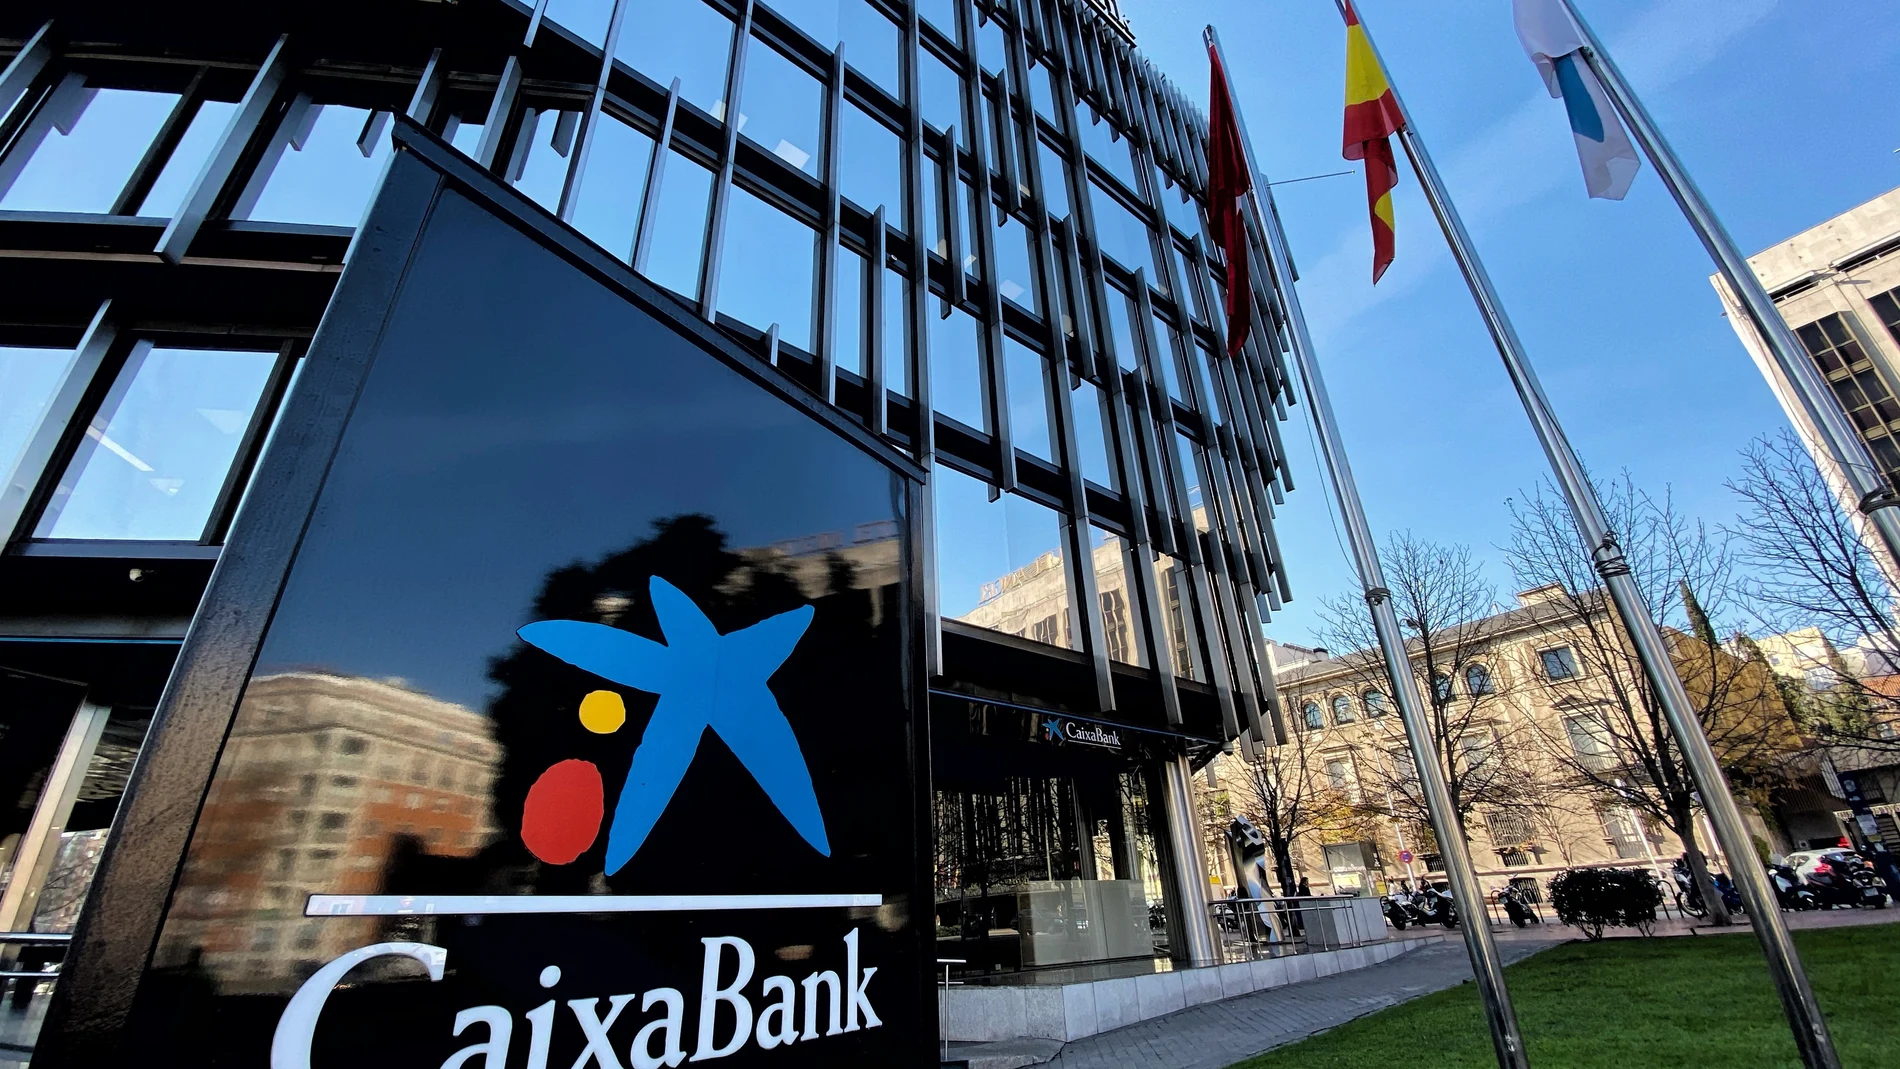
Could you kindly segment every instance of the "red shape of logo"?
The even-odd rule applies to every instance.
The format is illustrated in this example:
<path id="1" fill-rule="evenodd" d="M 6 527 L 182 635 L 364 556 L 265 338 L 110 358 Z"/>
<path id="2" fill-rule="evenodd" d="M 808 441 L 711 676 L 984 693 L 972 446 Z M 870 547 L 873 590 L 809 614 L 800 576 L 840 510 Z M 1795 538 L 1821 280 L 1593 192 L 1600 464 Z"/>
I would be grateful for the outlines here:
<path id="1" fill-rule="evenodd" d="M 550 766 L 534 783 L 526 796 L 521 831 L 521 839 L 535 857 L 550 864 L 569 864 L 591 846 L 597 837 L 604 813 L 604 792 L 600 772 L 593 763 L 578 759 L 567 759 Z"/>

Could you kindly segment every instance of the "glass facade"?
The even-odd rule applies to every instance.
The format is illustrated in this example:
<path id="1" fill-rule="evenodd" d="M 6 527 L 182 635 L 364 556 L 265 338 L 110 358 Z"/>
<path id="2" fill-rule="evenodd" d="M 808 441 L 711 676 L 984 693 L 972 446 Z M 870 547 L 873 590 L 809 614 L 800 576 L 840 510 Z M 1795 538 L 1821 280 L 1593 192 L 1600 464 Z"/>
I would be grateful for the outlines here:
<path id="1" fill-rule="evenodd" d="M 1278 296 L 1258 291 L 1249 342 L 1228 359 L 1221 264 L 1207 237 L 1205 120 L 1137 50 L 1112 6 L 1095 0 L 571 0 L 351 7 L 295 21 L 268 7 L 242 13 L 218 47 L 100 14 L 86 33 L 111 47 L 66 50 L 48 26 L 66 5 L 39 0 L 0 13 L 0 63 L 16 59 L 23 92 L 0 111 L 0 246 L 34 253 L 0 260 L 0 282 L 24 313 L 0 327 L 0 582 L 8 614 L 48 640 L 105 643 L 92 668 L 52 663 L 44 645 L 0 637 L 0 668 L 63 679 L 107 679 L 121 654 L 161 684 L 234 515 L 275 491 L 252 478 L 275 424 L 392 157 L 392 128 L 411 119 L 712 326 L 930 472 L 922 540 L 927 673 L 941 701 L 1006 692 L 1017 705 L 1160 733 L 1103 769 L 1057 770 L 1040 744 L 1010 736 L 1024 769 L 951 788 L 959 811 L 1043 813 L 1016 841 L 978 844 L 992 856 L 1044 856 L 1042 880 L 1140 884 L 1122 903 L 1146 925 L 1170 880 L 1158 763 L 1207 753 L 1245 732 L 1269 739 L 1271 681 L 1257 654 L 1264 621 L 1291 593 L 1272 518 L 1290 483 L 1278 426 L 1289 401 Z M 393 472 L 436 461 L 394 439 L 380 460 Z M 1055 915 L 1123 907 L 1072 887 Z M 465 813 L 463 826 L 430 816 L 444 850 L 482 829 Z M 287 923 L 256 954 L 311 950 Z M 944 899 L 970 900 L 968 873 L 940 879 Z M 522 343 L 518 358 L 537 361 L 561 346 L 546 338 Z M 326 765 L 312 797 L 345 790 Z M 501 303 L 553 299 L 524 290 L 487 295 Z M 575 410 L 572 434 L 592 434 L 597 415 Z M 498 443 L 520 428 L 500 413 L 491 427 Z M 765 486 L 793 511 L 798 492 Z"/>

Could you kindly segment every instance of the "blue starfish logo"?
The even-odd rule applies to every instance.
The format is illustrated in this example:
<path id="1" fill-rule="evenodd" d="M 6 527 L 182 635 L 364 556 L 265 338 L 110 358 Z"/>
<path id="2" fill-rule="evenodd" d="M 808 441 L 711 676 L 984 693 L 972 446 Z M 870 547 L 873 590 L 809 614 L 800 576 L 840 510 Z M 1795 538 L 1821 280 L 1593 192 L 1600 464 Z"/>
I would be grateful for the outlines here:
<path id="1" fill-rule="evenodd" d="M 808 768 L 798 743 L 767 682 L 790 655 L 815 615 L 809 604 L 723 636 L 689 597 L 656 575 L 650 580 L 650 596 L 663 631 L 664 645 L 604 624 L 565 620 L 533 622 L 517 631 L 521 639 L 565 662 L 619 684 L 660 695 L 637 749 L 614 812 L 605 854 L 604 873 L 613 875 L 638 851 L 674 795 L 708 730 L 714 731 L 751 774 L 793 828 L 822 856 L 831 852 Z"/>

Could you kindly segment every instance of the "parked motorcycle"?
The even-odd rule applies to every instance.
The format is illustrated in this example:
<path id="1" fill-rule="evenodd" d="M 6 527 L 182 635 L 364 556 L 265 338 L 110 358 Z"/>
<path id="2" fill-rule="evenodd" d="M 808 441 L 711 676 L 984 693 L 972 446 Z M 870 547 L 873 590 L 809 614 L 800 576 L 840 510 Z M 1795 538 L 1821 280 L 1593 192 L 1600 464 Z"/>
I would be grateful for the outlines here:
<path id="1" fill-rule="evenodd" d="M 1884 908 L 1888 900 L 1880 878 L 1871 863 L 1854 851 L 1841 849 L 1790 854 L 1785 860 L 1823 906 Z"/>
<path id="2" fill-rule="evenodd" d="M 1438 923 L 1448 929 L 1456 927 L 1458 920 L 1453 899 L 1447 891 L 1435 886 L 1428 885 L 1414 896 L 1413 904 L 1420 916 L 1419 923 Z"/>
<path id="3" fill-rule="evenodd" d="M 1513 885 L 1499 891 L 1496 897 L 1511 923 L 1519 928 L 1525 928 L 1534 922 L 1541 923 L 1541 919 L 1532 908 L 1520 890 Z"/>
<path id="4" fill-rule="evenodd" d="M 1772 865 L 1767 866 L 1769 881 L 1775 892 L 1778 904 L 1782 910 L 1803 911 L 1819 909 L 1821 904 L 1814 892 L 1804 885 L 1792 867 L 1786 864 Z"/>
<path id="5" fill-rule="evenodd" d="M 1392 895 L 1381 895 L 1381 908 L 1387 920 L 1395 930 L 1403 931 L 1415 921 L 1407 907 L 1402 904 Z"/>

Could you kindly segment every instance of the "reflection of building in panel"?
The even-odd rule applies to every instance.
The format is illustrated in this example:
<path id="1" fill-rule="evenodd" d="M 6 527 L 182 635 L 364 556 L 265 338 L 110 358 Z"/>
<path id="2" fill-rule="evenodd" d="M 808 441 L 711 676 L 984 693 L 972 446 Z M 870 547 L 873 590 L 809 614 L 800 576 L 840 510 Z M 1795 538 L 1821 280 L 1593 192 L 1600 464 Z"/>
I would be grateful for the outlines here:
<path id="1" fill-rule="evenodd" d="M 1068 590 L 1061 554 L 1055 550 L 1040 555 L 1028 564 L 982 585 L 980 601 L 972 610 L 957 619 L 963 622 L 1051 645 L 1069 647 L 1073 645 Z"/>
<path id="2" fill-rule="evenodd" d="M 302 917 L 308 895 L 319 893 L 372 893 L 381 889 L 388 863 L 405 838 L 427 857 L 469 857 L 489 843 L 494 831 L 488 793 L 501 755 L 486 717 L 390 682 L 312 672 L 293 672 L 259 678 L 249 687 L 224 754 L 155 964 L 198 963 L 228 987 L 278 991 L 346 950 L 375 941 L 377 920 L 315 920 Z M 270 843 L 270 864 L 256 866 L 260 839 Z"/>
<path id="3" fill-rule="evenodd" d="M 878 589 L 899 583 L 903 566 L 897 521 L 880 521 L 858 525 L 850 530 L 827 531 L 752 548 L 740 549 L 736 554 L 751 567 L 734 570 L 724 592 L 740 593 L 759 572 L 773 572 L 791 579 L 807 598 L 816 599 L 841 589 Z M 874 612 L 882 609 L 873 601 Z"/>

